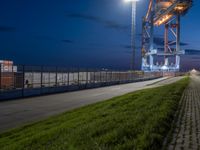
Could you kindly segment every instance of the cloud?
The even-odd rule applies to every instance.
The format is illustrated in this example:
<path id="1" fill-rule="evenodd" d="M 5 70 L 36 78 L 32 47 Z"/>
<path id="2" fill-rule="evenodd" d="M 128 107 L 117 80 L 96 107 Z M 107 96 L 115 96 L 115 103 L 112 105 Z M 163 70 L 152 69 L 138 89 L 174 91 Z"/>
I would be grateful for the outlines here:
<path id="1" fill-rule="evenodd" d="M 158 46 L 164 46 L 164 38 L 162 37 L 159 36 L 161 35 L 157 35 L 155 36 L 154 37 L 154 44 Z M 181 42 L 180 43 L 181 46 L 185 46 L 189 45 L 189 43 Z M 139 39 L 141 38 L 142 34 L 136 34 L 136 38 Z M 132 46 L 128 45 L 125 45 L 122 47 L 126 48 L 130 48 Z M 174 44 L 171 44 L 171 46 L 176 45 L 176 43 L 172 43 Z M 171 42 L 170 40 L 169 42 Z"/>
<path id="2" fill-rule="evenodd" d="M 199 59 L 200 57 L 200 49 L 185 49 L 185 55 L 199 55 L 199 57 L 197 56 Z M 125 49 L 130 49 L 125 51 L 127 52 L 125 53 L 131 53 L 132 52 L 131 49 L 131 45 L 121 45 L 121 47 Z M 164 48 L 162 47 L 158 47 L 157 49 L 159 52 L 163 52 L 164 50 Z M 140 46 L 136 46 L 136 50 L 141 50 L 141 47 Z M 175 49 L 175 48 L 171 48 L 173 52 Z"/>
<path id="3" fill-rule="evenodd" d="M 131 46 L 132 45 L 121 45 L 122 49 L 123 48 L 127 50 L 123 51 L 127 54 L 132 54 L 133 52 Z M 136 50 L 136 54 L 140 54 L 141 52 L 141 47 L 140 46 L 136 46 L 135 48 Z"/>
<path id="4" fill-rule="evenodd" d="M 37 35 L 33 37 L 39 40 L 55 40 L 55 39 L 49 36 L 43 35 Z"/>
<path id="5" fill-rule="evenodd" d="M 127 30 L 128 28 L 128 26 L 119 24 L 119 23 L 112 21 L 105 21 L 104 24 L 105 26 L 112 29 L 123 30 Z"/>
<path id="6" fill-rule="evenodd" d="M 125 30 L 129 29 L 129 26 L 127 25 L 123 25 L 114 21 L 108 20 L 106 20 L 102 18 L 95 16 L 89 15 L 78 13 L 68 13 L 67 12 L 66 17 L 71 18 L 83 19 L 91 21 L 98 23 L 100 23 L 104 25 L 106 27 L 112 29 L 121 30 Z"/>
<path id="7" fill-rule="evenodd" d="M 185 54 L 188 55 L 200 55 L 200 49 L 185 49 Z"/>
<path id="8" fill-rule="evenodd" d="M 131 49 L 131 45 L 121 45 L 121 47 L 127 49 Z M 141 46 L 137 46 L 134 48 L 138 49 L 141 49 Z"/>
<path id="9" fill-rule="evenodd" d="M 0 26 L 0 32 L 15 32 L 16 30 L 16 28 L 7 26 Z"/>
<path id="10" fill-rule="evenodd" d="M 154 37 L 154 43 L 158 46 L 164 46 L 164 38 L 160 37 Z M 190 45 L 188 43 L 180 42 L 180 43 L 181 46 L 185 46 Z M 170 45 L 174 45 L 177 43 L 174 43 Z M 173 41 L 168 41 L 171 42 Z"/>
<path id="11" fill-rule="evenodd" d="M 75 43 L 71 40 L 62 40 L 62 42 L 67 43 Z"/>
<path id="12" fill-rule="evenodd" d="M 120 47 L 127 49 L 131 49 L 131 45 L 123 45 Z"/>
<path id="13" fill-rule="evenodd" d="M 180 46 L 185 46 L 189 45 L 189 43 L 181 42 L 180 41 Z"/>
<path id="14" fill-rule="evenodd" d="M 191 59 L 196 60 L 200 60 L 200 56 L 195 56 L 191 57 Z"/>
<path id="15" fill-rule="evenodd" d="M 87 15 L 76 13 L 67 13 L 66 16 L 69 17 L 74 18 L 78 18 L 90 20 L 99 22 L 103 21 L 98 17 L 92 16 L 91 15 Z"/>
<path id="16" fill-rule="evenodd" d="M 185 55 L 187 55 L 194 56 L 194 55 L 198 57 L 199 59 L 198 54 L 200 57 L 200 49 L 185 49 Z M 164 48 L 162 47 L 158 47 L 160 48 L 157 48 L 159 52 L 163 52 L 164 50 Z M 175 48 L 172 48 L 172 51 L 175 51 Z"/>

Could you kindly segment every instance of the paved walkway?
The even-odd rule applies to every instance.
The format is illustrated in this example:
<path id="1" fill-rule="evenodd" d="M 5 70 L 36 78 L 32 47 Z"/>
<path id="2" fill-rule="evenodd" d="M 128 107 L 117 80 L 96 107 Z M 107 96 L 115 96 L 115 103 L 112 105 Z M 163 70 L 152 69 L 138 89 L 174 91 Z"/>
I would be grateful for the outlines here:
<path id="1" fill-rule="evenodd" d="M 168 150 L 200 150 L 200 76 L 194 75 L 191 76 L 191 81 L 188 87 L 184 93 L 182 99 L 180 103 L 180 108 L 177 120 L 175 129 L 174 130 L 172 140 L 168 148 Z"/>
<path id="2" fill-rule="evenodd" d="M 183 77 L 177 77 L 173 78 L 168 78 L 170 79 L 162 78 L 148 81 L 132 83 L 106 87 L 86 90 L 65 93 L 45 96 L 36 97 L 23 99 L 19 100 L 11 101 L 0 102 L 0 132 L 4 131 L 8 129 L 23 125 L 30 122 L 37 121 L 41 120 L 53 115 L 57 114 L 76 108 L 101 101 L 109 99 L 113 97 L 121 95 L 138 90 L 148 88 L 161 86 L 167 84 L 173 83 L 182 78 Z"/>

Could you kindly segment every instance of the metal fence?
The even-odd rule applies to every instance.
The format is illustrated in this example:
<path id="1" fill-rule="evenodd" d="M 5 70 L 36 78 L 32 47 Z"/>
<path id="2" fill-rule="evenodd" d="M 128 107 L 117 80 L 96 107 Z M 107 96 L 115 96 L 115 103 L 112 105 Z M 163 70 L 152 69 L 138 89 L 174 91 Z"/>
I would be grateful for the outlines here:
<path id="1" fill-rule="evenodd" d="M 55 93 L 62 92 L 91 88 L 127 83 L 140 81 L 158 78 L 162 76 L 162 72 L 150 72 L 146 73 L 142 72 L 124 71 L 109 70 L 79 69 L 72 69 L 57 67 L 33 66 L 11 66 L 6 69 L 2 66 L 0 66 L 0 100 L 17 98 L 24 97 Z"/>

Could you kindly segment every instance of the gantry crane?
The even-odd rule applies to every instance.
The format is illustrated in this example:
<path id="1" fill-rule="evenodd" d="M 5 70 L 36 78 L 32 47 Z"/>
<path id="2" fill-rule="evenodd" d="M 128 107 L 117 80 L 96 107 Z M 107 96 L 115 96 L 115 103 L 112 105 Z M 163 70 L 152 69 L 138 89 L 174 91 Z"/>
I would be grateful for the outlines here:
<path id="1" fill-rule="evenodd" d="M 185 53 L 181 50 L 180 45 L 180 17 L 187 13 L 189 9 L 192 5 L 192 0 L 150 0 L 149 2 L 148 9 L 147 13 L 145 17 L 143 17 L 142 28 L 142 47 L 141 51 L 142 55 L 142 70 L 145 71 L 157 71 L 161 70 L 170 71 L 179 71 L 180 67 L 180 55 Z M 164 26 L 164 42 L 163 47 L 159 48 L 154 44 L 154 29 L 160 26 Z M 160 63 L 155 60 L 156 57 L 163 57 L 164 61 Z M 172 38 L 174 39 L 168 39 L 170 38 L 168 37 Z"/>

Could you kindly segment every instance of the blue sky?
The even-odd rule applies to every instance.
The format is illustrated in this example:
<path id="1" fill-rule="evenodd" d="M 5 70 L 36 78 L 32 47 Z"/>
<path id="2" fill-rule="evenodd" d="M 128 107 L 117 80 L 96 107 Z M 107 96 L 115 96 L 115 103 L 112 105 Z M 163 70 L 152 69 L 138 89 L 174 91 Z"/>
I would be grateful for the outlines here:
<path id="1" fill-rule="evenodd" d="M 131 8 L 130 4 L 122 2 L 124 0 L 61 0 L 57 1 L 53 0 L 1 0 L 0 5 L 0 59 L 6 59 L 13 60 L 15 64 L 38 65 L 65 66 L 69 67 L 94 68 L 128 69 L 130 65 L 131 52 L 130 47 L 130 36 Z M 181 47 L 186 50 L 186 55 L 182 57 L 182 68 L 200 68 L 199 57 L 200 59 L 200 50 L 199 39 L 200 31 L 199 27 L 200 21 L 198 18 L 198 14 L 200 14 L 200 4 L 195 0 L 193 6 L 187 15 L 181 18 L 181 41 L 188 45 Z M 141 19 L 145 15 L 148 1 L 142 0 L 137 3 L 137 47 L 140 48 Z M 137 62 L 140 62 L 140 49 L 137 49 Z M 157 32 L 156 34 L 161 35 L 163 31 Z"/>

